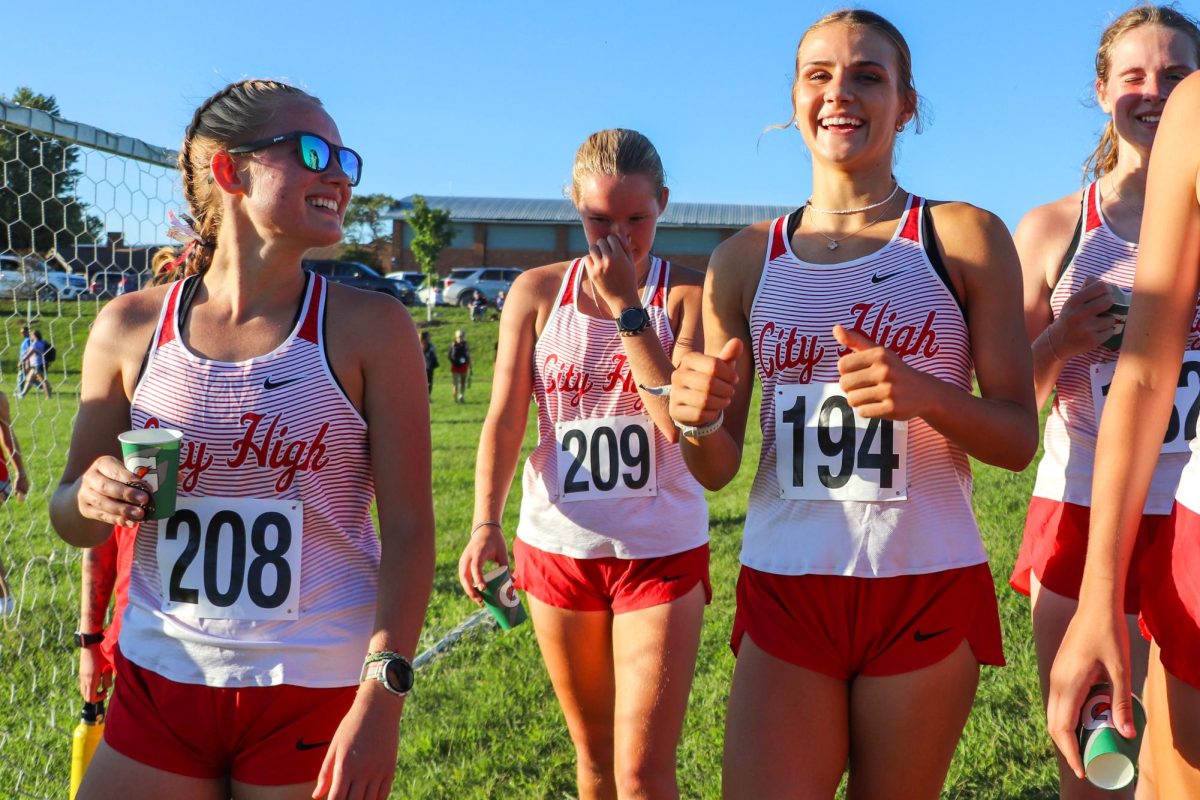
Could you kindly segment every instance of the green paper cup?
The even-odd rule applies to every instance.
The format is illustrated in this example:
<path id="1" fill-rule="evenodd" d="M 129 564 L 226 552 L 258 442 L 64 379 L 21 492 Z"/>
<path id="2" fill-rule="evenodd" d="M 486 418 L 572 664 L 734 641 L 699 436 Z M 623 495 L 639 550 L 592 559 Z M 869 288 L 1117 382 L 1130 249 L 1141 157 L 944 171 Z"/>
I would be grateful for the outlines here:
<path id="1" fill-rule="evenodd" d="M 485 586 L 481 591 L 485 604 L 503 630 L 508 630 L 518 626 L 526 620 L 527 616 L 512 581 L 508 567 L 500 567 L 484 575 Z"/>
<path id="2" fill-rule="evenodd" d="M 1101 344 L 1104 347 L 1111 350 L 1119 350 L 1122 344 L 1125 326 L 1131 303 L 1132 291 L 1128 291 L 1118 286 L 1109 284 L 1109 289 L 1114 303 L 1105 313 L 1113 317 L 1116 323 L 1116 328 L 1113 334 Z"/>
<path id="3" fill-rule="evenodd" d="M 137 480 L 151 493 L 151 502 L 146 506 L 147 518 L 159 520 L 169 518 L 175 511 L 181 439 L 183 435 L 182 431 L 163 428 L 148 428 L 119 434 L 125 468 L 137 475 Z"/>
<path id="4" fill-rule="evenodd" d="M 1079 726 L 1077 730 L 1086 776 L 1093 785 L 1106 790 L 1118 790 L 1130 785 L 1135 778 L 1139 751 L 1146 721 L 1144 708 L 1136 695 L 1132 696 L 1136 737 L 1128 740 L 1118 732 L 1112 717 L 1112 686 L 1107 684 L 1093 686 L 1081 710 Z"/>

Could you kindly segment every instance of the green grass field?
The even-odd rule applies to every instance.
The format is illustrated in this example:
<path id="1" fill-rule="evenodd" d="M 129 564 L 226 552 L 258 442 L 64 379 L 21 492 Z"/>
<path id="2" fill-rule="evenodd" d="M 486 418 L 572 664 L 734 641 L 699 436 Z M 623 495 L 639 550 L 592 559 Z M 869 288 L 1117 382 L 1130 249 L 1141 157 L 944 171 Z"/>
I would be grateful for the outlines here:
<path id="1" fill-rule="evenodd" d="M 86 331 L 96 311 L 95 302 L 44 306 L 36 322 L 61 353 L 51 372 L 56 396 L 13 399 L 14 425 L 33 475 L 34 491 L 26 505 L 10 503 L 0 509 L 0 554 L 21 607 L 18 615 L 0 620 L 0 797 L 65 797 L 72 731 L 79 709 L 75 651 L 67 640 L 78 621 L 78 553 L 63 545 L 48 526 L 46 503 L 64 461 L 77 400 L 79 368 Z M 406 705 L 394 798 L 562 798 L 574 796 L 573 751 L 528 625 L 508 633 L 481 626 L 419 673 L 416 690 Z M 1051 747 L 1043 732 L 1027 601 L 1007 588 L 1006 579 L 1015 558 L 1032 481 L 1032 468 L 1019 476 L 976 464 L 976 507 L 997 582 L 1009 667 L 983 670 L 977 701 L 948 777 L 945 798 L 1050 798 L 1058 796 Z M 469 323 L 465 311 L 441 308 L 430 330 L 441 357 L 432 403 L 433 481 L 438 550 L 434 589 L 420 649 L 427 648 L 476 609 L 459 590 L 455 567 L 472 519 L 474 455 L 489 396 L 497 323 Z M 707 612 L 691 701 L 679 754 L 680 789 L 686 798 L 718 798 L 725 706 L 734 661 L 727 645 L 732 620 L 741 526 L 759 442 L 752 431 L 740 475 L 728 488 L 710 498 L 714 600 Z M 476 367 L 465 405 L 453 404 L 445 352 L 457 326 L 466 329 Z M 11 398 L 21 318 L 39 309 L 0 307 L 0 370 Z M 511 539 L 521 498 L 518 480 L 505 513 L 506 533 Z M 424 327 L 424 309 L 416 309 L 418 322 Z M 533 441 L 533 416 L 526 443 Z"/>

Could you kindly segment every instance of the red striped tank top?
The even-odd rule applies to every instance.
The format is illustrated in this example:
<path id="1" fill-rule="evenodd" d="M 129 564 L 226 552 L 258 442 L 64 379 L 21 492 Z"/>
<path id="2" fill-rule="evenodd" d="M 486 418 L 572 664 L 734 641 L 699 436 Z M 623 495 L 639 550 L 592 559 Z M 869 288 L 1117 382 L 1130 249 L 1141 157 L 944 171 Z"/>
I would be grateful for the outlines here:
<path id="1" fill-rule="evenodd" d="M 179 326 L 190 283 L 174 283 L 166 297 L 148 359 L 131 401 L 133 428 L 164 427 L 184 431 L 178 474 L 178 509 L 169 520 L 143 522 L 138 533 L 129 591 L 129 608 L 119 640 L 123 653 L 136 663 L 177 682 L 232 687 L 287 684 L 322 687 L 355 685 L 373 626 L 380 547 L 369 510 L 374 494 L 366 424 L 344 393 L 329 365 L 324 340 L 326 281 L 309 274 L 296 324 L 285 340 L 271 352 L 233 364 L 196 356 L 183 343 Z"/>
<path id="2" fill-rule="evenodd" d="M 517 536 L 537 549 L 576 558 L 616 557 L 626 559 L 660 557 L 699 547 L 708 540 L 708 515 L 703 490 L 689 472 L 677 447 L 662 436 L 646 411 L 631 372 L 614 322 L 582 314 L 577 305 L 583 271 L 582 259 L 571 263 L 534 350 L 534 397 L 538 407 L 539 440 L 523 471 L 523 498 Z M 653 257 L 642 300 L 651 320 L 646 334 L 656 335 L 670 358 L 675 340 L 666 310 L 669 285 L 670 263 Z"/>
<path id="3" fill-rule="evenodd" d="M 1102 400 L 1120 352 L 1101 346 L 1067 359 L 1055 384 L 1054 401 L 1044 430 L 1044 455 L 1038 467 L 1034 496 L 1090 507 L 1096 439 L 1098 430 L 1096 401 Z M 1138 245 L 1118 237 L 1102 215 L 1098 182 L 1091 183 L 1086 190 L 1082 209 L 1078 243 L 1064 260 L 1066 264 L 1049 298 L 1053 315 L 1056 320 L 1068 299 L 1082 288 L 1089 277 L 1129 290 L 1133 287 Z M 1181 441 L 1178 451 L 1160 453 L 1144 506 L 1144 514 L 1169 514 L 1180 476 L 1189 456 Z M 1193 385 L 1192 392 L 1186 384 L 1177 397 L 1177 405 L 1190 406 L 1193 401 L 1200 401 L 1200 362 L 1194 374 L 1183 374 L 1184 383 Z M 1200 349 L 1200 314 L 1194 319 L 1187 346 L 1190 351 Z M 1178 426 L 1186 423 L 1189 408 L 1183 406 L 1174 413 Z M 1094 396 L 1093 379 L 1100 393 Z"/>
<path id="4" fill-rule="evenodd" d="M 930 233 L 923 200 L 912 195 L 890 241 L 875 253 L 847 262 L 826 265 L 804 262 L 792 252 L 787 216 L 771 225 L 765 263 L 749 316 L 752 353 L 762 388 L 760 415 L 763 442 L 759 466 L 751 490 L 741 558 L 748 567 L 781 575 L 820 574 L 873 577 L 928 573 L 987 561 L 971 507 L 972 479 L 966 453 L 919 418 L 902 423 L 857 418 L 837 388 L 840 347 L 830 331 L 836 323 L 856 330 L 901 355 L 907 364 L 969 392 L 972 385 L 973 364 L 968 329 L 957 298 L 926 252 L 925 242 Z"/>

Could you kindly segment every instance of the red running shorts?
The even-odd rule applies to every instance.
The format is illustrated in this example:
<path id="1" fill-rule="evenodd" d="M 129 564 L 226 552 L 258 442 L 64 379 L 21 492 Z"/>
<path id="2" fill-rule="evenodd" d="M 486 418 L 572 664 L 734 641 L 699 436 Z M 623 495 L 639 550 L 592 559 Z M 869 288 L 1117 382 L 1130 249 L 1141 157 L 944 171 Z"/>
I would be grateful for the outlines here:
<path id="1" fill-rule="evenodd" d="M 1141 621 L 1142 632 L 1159 644 L 1161 662 L 1168 673 L 1200 690 L 1200 515 L 1177 502 L 1170 518 L 1173 524 L 1164 525 L 1144 555 L 1143 570 Z"/>
<path id="2" fill-rule="evenodd" d="M 290 685 L 241 688 L 222 688 L 174 682 L 125 659 L 118 648 L 115 655 L 117 689 L 113 694 L 103 736 L 108 745 L 125 756 L 158 769 L 197 778 L 218 779 L 228 776 L 239 782 L 255 785 L 285 785 L 315 781 L 336 729 L 353 702 L 358 687 L 313 688 Z"/>
<path id="3" fill-rule="evenodd" d="M 795 576 L 777 575 L 742 566 L 737 587 L 737 606 L 730 645 L 736 654 L 745 635 L 770 655 L 800 667 L 846 681 L 858 675 L 885 676 L 906 673 L 930 666 L 949 656 L 965 638 L 979 663 L 1001 666 L 1005 664 L 994 584 L 987 563 L 920 575 L 872 578 L 812 574 Z"/>
<path id="4" fill-rule="evenodd" d="M 582 559 L 546 552 L 530 545 L 517 538 L 514 542 L 514 585 L 541 602 L 554 607 L 578 611 L 610 611 L 616 614 L 634 611 L 673 601 L 687 595 L 699 582 L 703 585 L 707 602 L 711 602 L 712 594 L 709 572 L 709 544 L 672 555 L 641 559 L 623 559 L 612 557 Z"/>
<path id="5" fill-rule="evenodd" d="M 1022 544 L 1009 584 L 1024 595 L 1030 595 L 1030 574 L 1035 575 L 1042 586 L 1061 596 L 1077 600 L 1086 556 L 1090 515 L 1090 507 L 1033 496 L 1030 502 Z M 1139 611 L 1141 586 L 1141 566 L 1146 552 L 1155 538 L 1170 525 L 1170 515 L 1144 515 L 1140 524 L 1126 587 L 1125 614 L 1135 614 Z"/>

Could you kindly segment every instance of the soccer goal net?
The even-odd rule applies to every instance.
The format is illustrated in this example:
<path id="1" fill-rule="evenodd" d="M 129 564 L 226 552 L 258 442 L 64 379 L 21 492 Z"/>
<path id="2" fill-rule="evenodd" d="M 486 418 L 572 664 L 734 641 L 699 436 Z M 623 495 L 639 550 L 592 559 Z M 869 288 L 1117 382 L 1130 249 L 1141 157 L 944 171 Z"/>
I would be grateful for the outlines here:
<path id="1" fill-rule="evenodd" d="M 71 637 L 79 624 L 80 552 L 63 544 L 49 526 L 48 500 L 64 466 L 79 399 L 80 366 L 88 330 L 100 307 L 113 297 L 140 287 L 147 279 L 153 253 L 164 241 L 168 208 L 184 208 L 172 151 L 57 117 L 53 100 L 20 90 L 16 102 L 0 101 L 0 374 L 19 451 L 30 481 L 28 497 L 19 503 L 13 460 L 5 453 L 5 469 L 13 494 L 0 508 L 0 562 L 6 578 L 0 616 L 0 686 L 4 709 L 0 716 L 0 796 L 65 799 L 68 792 L 72 730 L 79 719 L 82 700 L 78 685 L 78 652 Z M 30 350 L 53 346 L 52 357 L 24 358 Z"/>

